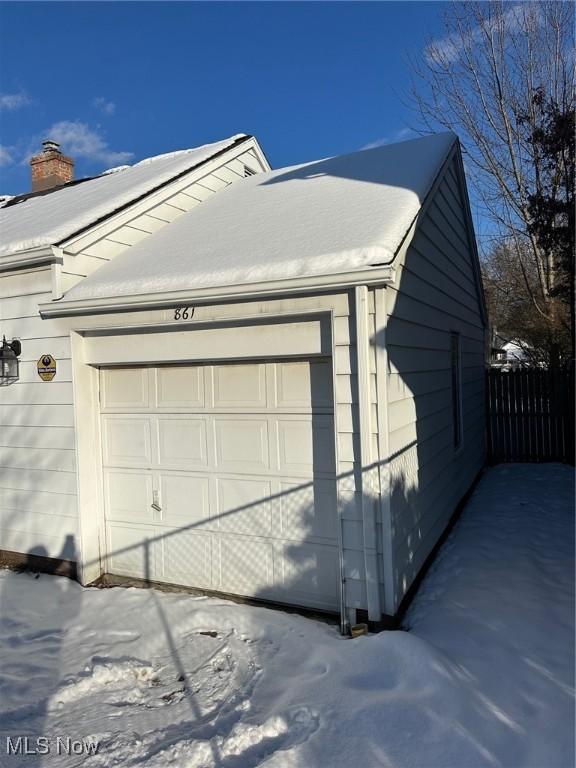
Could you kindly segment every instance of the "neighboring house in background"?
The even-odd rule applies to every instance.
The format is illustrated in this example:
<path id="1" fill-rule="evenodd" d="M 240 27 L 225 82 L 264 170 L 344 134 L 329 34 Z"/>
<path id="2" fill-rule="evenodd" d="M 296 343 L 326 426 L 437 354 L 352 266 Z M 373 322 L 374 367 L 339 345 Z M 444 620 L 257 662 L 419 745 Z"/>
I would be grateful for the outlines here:
<path id="1" fill-rule="evenodd" d="M 74 380 L 78 478 L 72 440 L 72 387 L 62 385 L 62 403 L 24 411 L 7 405 L 12 440 L 29 440 L 30 453 L 18 453 L 54 485 L 32 484 L 20 503 L 34 512 L 35 527 L 9 542 L 48 546 L 54 557 L 67 530 L 77 534 L 79 577 L 86 584 L 106 574 L 175 584 L 341 613 L 344 620 L 388 621 L 397 614 L 403 599 L 484 463 L 485 308 L 459 144 L 454 134 L 442 134 L 262 174 L 238 182 L 130 248 L 82 280 L 73 277 L 64 287 L 64 298 L 45 292 L 40 298 L 42 320 L 13 321 L 9 335 L 55 337 L 72 356 L 65 376 Z M 24 388 L 36 355 L 48 351 L 45 340 L 26 355 Z M 62 268 L 70 273 L 75 257 L 65 253 Z M 20 433 L 18 421 L 37 426 Z"/>
<path id="2" fill-rule="evenodd" d="M 5 199 L 0 211 L 0 337 L 18 338 L 23 342 L 19 382 L 0 389 L 0 550 L 11 553 L 45 552 L 50 558 L 74 558 L 73 541 L 79 542 L 72 368 L 69 326 L 58 320 L 41 320 L 37 304 L 54 300 L 103 265 L 165 227 L 224 188 L 250 175 L 270 168 L 254 137 L 239 135 L 216 143 L 153 158 L 88 179 L 72 180 L 73 161 L 61 153 L 54 142 L 45 142 L 44 151 L 32 160 L 33 193 Z M 46 354 L 56 359 L 57 373 L 50 383 L 40 380 L 36 362 Z"/>
<path id="3" fill-rule="evenodd" d="M 490 365 L 492 368 L 496 368 L 507 371 L 530 367 L 535 365 L 534 357 L 529 354 L 530 346 L 526 343 L 519 340 L 508 340 L 496 333 L 493 336 Z"/>

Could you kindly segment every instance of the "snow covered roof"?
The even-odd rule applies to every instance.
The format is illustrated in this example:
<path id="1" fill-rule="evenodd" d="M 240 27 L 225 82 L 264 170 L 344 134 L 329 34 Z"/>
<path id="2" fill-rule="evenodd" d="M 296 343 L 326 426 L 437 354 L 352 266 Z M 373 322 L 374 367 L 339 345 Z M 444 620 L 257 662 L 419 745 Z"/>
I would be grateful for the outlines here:
<path id="1" fill-rule="evenodd" d="M 168 227 L 128 250 L 71 289 L 64 300 L 91 299 L 213 287 L 343 272 L 391 262 L 456 140 L 453 133 L 444 133 L 256 175 L 233 185 L 183 216 Z"/>
<path id="2" fill-rule="evenodd" d="M 69 237 L 182 174 L 207 161 L 219 153 L 247 137 L 241 133 L 221 141 L 186 150 L 160 155 L 97 177 L 69 184 L 46 194 L 34 195 L 0 208 L 0 257 L 34 248 L 57 244 Z"/>

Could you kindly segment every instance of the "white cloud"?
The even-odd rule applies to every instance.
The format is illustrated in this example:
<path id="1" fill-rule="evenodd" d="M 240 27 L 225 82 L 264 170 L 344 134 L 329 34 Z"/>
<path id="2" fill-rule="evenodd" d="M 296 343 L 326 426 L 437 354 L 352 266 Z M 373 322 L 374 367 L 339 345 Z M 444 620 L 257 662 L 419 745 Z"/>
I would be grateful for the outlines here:
<path id="1" fill-rule="evenodd" d="M 12 153 L 11 148 L 0 144 L 0 166 L 5 166 L 9 165 L 14 162 Z"/>
<path id="2" fill-rule="evenodd" d="M 409 128 L 402 128 L 391 135 L 377 139 L 359 148 L 363 150 L 371 149 L 390 144 L 402 141 L 415 136 L 414 131 Z"/>
<path id="3" fill-rule="evenodd" d="M 115 113 L 116 109 L 116 104 L 112 101 L 109 100 L 104 97 L 97 97 L 93 99 L 92 106 L 97 109 L 101 112 L 106 115 L 111 116 Z"/>
<path id="4" fill-rule="evenodd" d="M 8 93 L 0 93 L 0 111 L 14 111 L 23 107 L 29 104 L 30 100 L 28 96 L 22 92 L 10 94 Z"/>
<path id="5" fill-rule="evenodd" d="M 100 162 L 107 165 L 122 164 L 130 160 L 134 153 L 127 151 L 115 151 L 111 149 L 99 130 L 79 121 L 62 121 L 52 125 L 44 134 L 44 138 L 48 138 L 56 141 L 61 144 L 62 152 L 75 158 L 83 158 L 95 162 Z"/>
<path id="6" fill-rule="evenodd" d="M 424 50 L 424 58 L 430 64 L 451 63 L 457 60 L 463 48 L 475 46 L 481 39 L 483 33 L 480 26 L 463 28 L 462 33 L 455 33 L 432 41 Z M 531 4 L 528 10 L 521 3 L 510 6 L 503 14 L 494 14 L 488 24 L 495 29 L 502 23 L 504 29 L 509 32 L 514 32 L 522 29 L 522 23 L 528 11 L 535 21 L 541 24 L 543 20 L 542 15 L 536 5 Z"/>

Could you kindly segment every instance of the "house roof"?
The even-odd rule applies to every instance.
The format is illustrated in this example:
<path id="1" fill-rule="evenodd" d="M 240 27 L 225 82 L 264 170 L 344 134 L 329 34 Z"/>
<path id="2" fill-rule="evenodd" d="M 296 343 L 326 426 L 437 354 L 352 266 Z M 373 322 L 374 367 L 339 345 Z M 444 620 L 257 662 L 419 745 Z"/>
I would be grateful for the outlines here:
<path id="1" fill-rule="evenodd" d="M 0 257 L 44 246 L 56 245 L 101 220 L 204 163 L 227 149 L 249 137 L 239 134 L 218 142 L 149 158 L 133 165 L 111 170 L 97 177 L 75 181 L 45 193 L 25 195 L 7 200 L 0 210 Z"/>
<path id="2" fill-rule="evenodd" d="M 261 174 L 240 181 L 183 216 L 169 227 L 128 250 L 71 289 L 63 299 L 72 301 L 264 282 L 289 278 L 340 273 L 390 263 L 410 228 L 457 138 L 453 133 L 443 133 Z"/>

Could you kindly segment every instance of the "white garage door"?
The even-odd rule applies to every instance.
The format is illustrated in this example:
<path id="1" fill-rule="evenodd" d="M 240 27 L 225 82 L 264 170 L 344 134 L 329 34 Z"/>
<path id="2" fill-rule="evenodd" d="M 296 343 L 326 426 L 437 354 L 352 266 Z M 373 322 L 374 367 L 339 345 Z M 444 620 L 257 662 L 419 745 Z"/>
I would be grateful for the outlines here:
<path id="1" fill-rule="evenodd" d="M 331 365 L 324 360 L 308 361 L 118 368 L 102 369 L 100 386 L 108 572 L 330 610 L 338 608 L 338 549 Z"/>

